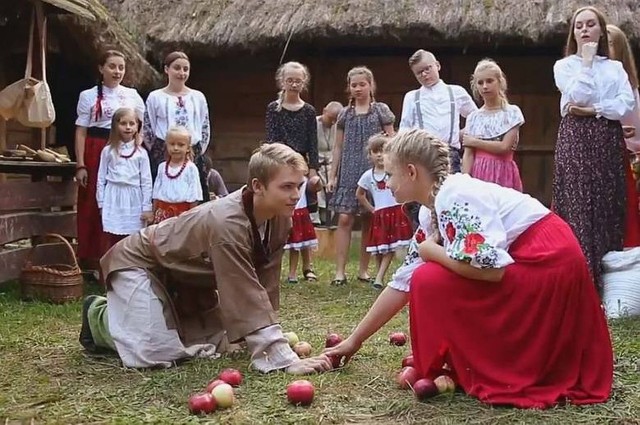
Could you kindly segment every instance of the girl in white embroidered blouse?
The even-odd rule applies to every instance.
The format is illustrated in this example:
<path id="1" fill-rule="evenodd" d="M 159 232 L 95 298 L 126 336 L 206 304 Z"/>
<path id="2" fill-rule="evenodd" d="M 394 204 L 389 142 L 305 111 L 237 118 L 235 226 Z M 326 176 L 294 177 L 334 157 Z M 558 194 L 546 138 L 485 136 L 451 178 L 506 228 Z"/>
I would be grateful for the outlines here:
<path id="1" fill-rule="evenodd" d="M 199 171 L 199 177 L 204 201 L 209 201 L 209 194 L 207 189 L 204 156 L 210 143 L 211 133 L 209 113 L 207 101 L 203 93 L 186 85 L 190 75 L 191 65 L 189 58 L 184 52 L 177 51 L 168 54 L 164 61 L 164 70 L 167 75 L 168 82 L 166 87 L 151 92 L 147 98 L 143 132 L 143 140 L 150 154 L 152 174 L 155 178 L 158 165 L 165 160 L 167 131 L 172 127 L 179 126 L 187 128 L 191 136 L 191 148 L 194 154 L 193 161 Z"/>
<path id="2" fill-rule="evenodd" d="M 633 110 L 635 101 L 629 78 L 621 62 L 609 58 L 609 48 L 606 18 L 598 9 L 588 6 L 577 10 L 573 16 L 566 46 L 566 56 L 554 64 L 554 80 L 561 93 L 560 110 L 562 117 L 558 131 L 554 161 L 553 202 L 554 211 L 571 225 L 581 245 L 597 284 L 601 284 L 602 258 L 607 252 L 622 250 L 625 229 L 626 193 L 625 175 L 628 162 L 625 156 L 623 129 L 620 120 Z"/>
<path id="3" fill-rule="evenodd" d="M 204 198 L 200 182 L 198 169 L 192 161 L 193 155 L 191 147 L 191 135 L 186 127 L 176 126 L 171 128 L 167 131 L 166 142 L 166 161 L 159 164 L 156 178 L 153 187 L 153 198 L 154 224 L 179 215 L 183 212 L 195 207 Z"/>
<path id="4" fill-rule="evenodd" d="M 523 114 L 518 106 L 510 104 L 506 96 L 507 88 L 506 76 L 496 62 L 490 59 L 484 59 L 478 63 L 471 78 L 471 86 L 474 97 L 479 101 L 483 101 L 483 106 L 470 114 L 467 118 L 463 142 L 465 152 L 463 157 L 462 172 L 470 174 L 476 178 L 522 191 L 522 183 L 517 165 L 513 159 L 513 155 L 519 139 L 519 128 L 524 122 Z"/>
<path id="5" fill-rule="evenodd" d="M 387 184 L 398 202 L 414 201 L 431 208 L 431 229 L 424 238 L 423 222 L 413 239 L 419 244 L 417 260 L 410 248 L 409 258 L 399 269 L 352 334 L 338 346 L 325 350 L 325 354 L 349 360 L 369 337 L 410 302 L 411 343 L 415 367 L 420 378 L 434 379 L 445 373 L 467 393 L 486 403 L 524 408 L 547 408 L 560 403 L 587 404 L 607 401 L 612 385 L 613 355 L 606 321 L 583 254 L 570 226 L 529 195 L 461 174 L 449 175 L 448 146 L 422 130 L 411 130 L 395 136 L 385 148 L 385 170 L 390 176 Z"/>
<path id="6" fill-rule="evenodd" d="M 141 147 L 138 135 L 138 128 L 139 122 L 133 109 L 127 108 L 121 108 L 114 112 L 108 144 L 102 150 L 99 166 L 96 199 L 101 216 L 104 234 L 103 239 L 103 248 L 105 252 L 118 241 L 131 234 L 136 232 L 153 221 L 152 206 L 152 182 L 148 155 L 145 149 Z"/>

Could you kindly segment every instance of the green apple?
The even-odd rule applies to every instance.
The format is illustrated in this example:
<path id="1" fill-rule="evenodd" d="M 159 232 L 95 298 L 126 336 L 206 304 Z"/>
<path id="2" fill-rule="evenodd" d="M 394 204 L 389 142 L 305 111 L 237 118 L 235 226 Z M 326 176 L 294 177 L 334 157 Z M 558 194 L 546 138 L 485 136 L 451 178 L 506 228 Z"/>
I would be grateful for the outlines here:
<path id="1" fill-rule="evenodd" d="M 282 335 L 286 338 L 287 338 L 289 344 L 292 348 L 300 341 L 299 338 L 296 333 L 292 332 L 287 332 Z"/>

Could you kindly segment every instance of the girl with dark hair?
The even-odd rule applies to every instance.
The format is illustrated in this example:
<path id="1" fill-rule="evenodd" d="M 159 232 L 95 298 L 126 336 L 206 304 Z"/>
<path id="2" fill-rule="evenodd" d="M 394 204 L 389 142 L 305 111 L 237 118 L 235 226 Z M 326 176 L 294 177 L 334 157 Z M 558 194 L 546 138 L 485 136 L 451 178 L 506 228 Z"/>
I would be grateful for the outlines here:
<path id="1" fill-rule="evenodd" d="M 144 113 L 144 102 L 136 90 L 121 85 L 126 70 L 124 53 L 114 50 L 109 50 L 104 53 L 99 63 L 100 80 L 96 86 L 81 92 L 78 101 L 75 140 L 75 150 L 77 161 L 76 178 L 79 184 L 77 207 L 78 257 L 90 268 L 98 268 L 98 262 L 103 253 L 100 244 L 96 243 L 102 236 L 102 226 L 96 199 L 96 185 L 101 152 L 107 143 L 112 120 L 115 111 L 123 107 L 133 108 L 138 119 L 142 120 Z"/>

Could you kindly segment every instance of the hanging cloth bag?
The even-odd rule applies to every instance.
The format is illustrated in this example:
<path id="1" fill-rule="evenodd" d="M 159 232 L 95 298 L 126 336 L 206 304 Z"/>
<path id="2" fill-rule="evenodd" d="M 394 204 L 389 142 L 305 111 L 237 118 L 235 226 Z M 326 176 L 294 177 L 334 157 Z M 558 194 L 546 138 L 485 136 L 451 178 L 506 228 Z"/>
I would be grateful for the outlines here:
<path id="1" fill-rule="evenodd" d="M 46 80 L 46 19 L 42 8 L 42 4 L 38 2 L 31 17 L 28 54 L 24 78 L 8 86 L 0 92 L 0 113 L 6 120 L 14 118 L 26 127 L 47 128 L 55 121 L 55 111 L 49 87 Z M 42 82 L 32 76 L 32 67 L 34 32 L 34 25 L 36 21 L 39 36 L 42 71 Z"/>

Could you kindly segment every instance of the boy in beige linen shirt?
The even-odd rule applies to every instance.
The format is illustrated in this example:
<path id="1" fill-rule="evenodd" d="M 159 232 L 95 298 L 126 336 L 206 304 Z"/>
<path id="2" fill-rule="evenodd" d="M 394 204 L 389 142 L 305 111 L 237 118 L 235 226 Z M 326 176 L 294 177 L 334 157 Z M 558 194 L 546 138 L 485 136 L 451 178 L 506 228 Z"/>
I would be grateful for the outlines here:
<path id="1" fill-rule="evenodd" d="M 291 350 L 278 322 L 280 272 L 283 250 L 291 225 L 291 215 L 300 196 L 299 189 L 308 170 L 304 159 L 287 146 L 277 143 L 263 146 L 252 155 L 249 165 L 249 184 L 224 198 L 206 203 L 179 216 L 146 228 L 116 244 L 100 261 L 107 283 L 107 297 L 88 296 L 83 305 L 83 323 L 79 341 L 89 351 L 116 350 L 126 367 L 171 367 L 177 359 L 192 357 L 215 357 L 226 350 L 228 343 L 245 341 L 251 354 L 252 366 L 262 372 L 281 370 L 296 374 L 319 372 L 331 369 L 331 363 L 325 355 L 302 360 Z"/>

